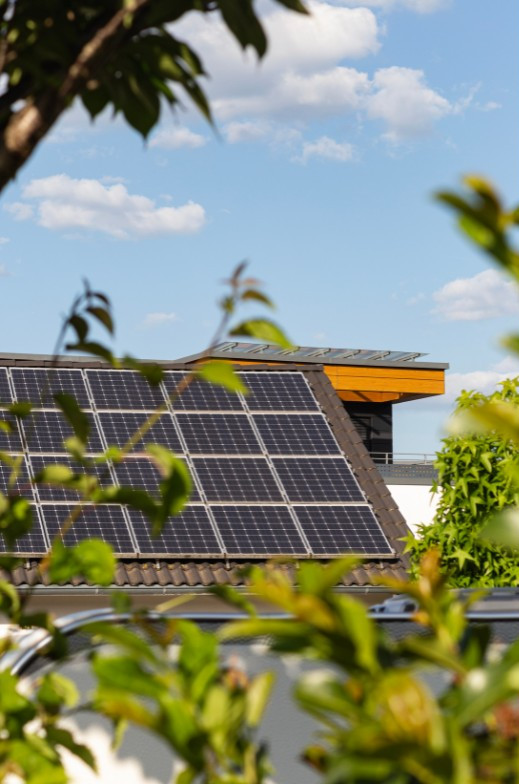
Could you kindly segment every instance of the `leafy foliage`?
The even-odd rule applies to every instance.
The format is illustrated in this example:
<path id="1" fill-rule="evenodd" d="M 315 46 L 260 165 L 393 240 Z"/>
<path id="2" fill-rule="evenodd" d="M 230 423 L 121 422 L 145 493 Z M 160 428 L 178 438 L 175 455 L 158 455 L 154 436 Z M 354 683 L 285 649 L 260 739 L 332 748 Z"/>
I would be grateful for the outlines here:
<path id="1" fill-rule="evenodd" d="M 422 555 L 432 548 L 439 549 L 441 568 L 449 577 L 450 584 L 459 587 L 516 585 L 519 578 L 519 562 L 514 554 L 503 547 L 481 540 L 481 532 L 495 514 L 519 503 L 519 490 L 516 480 L 519 452 L 516 444 L 500 432 L 480 427 L 474 432 L 477 417 L 482 414 L 477 409 L 486 410 L 497 405 L 517 406 L 519 402 L 519 378 L 503 382 L 498 390 L 489 396 L 474 392 L 463 392 L 458 400 L 453 425 L 458 431 L 443 440 L 443 446 L 437 456 L 435 465 L 438 471 L 438 480 L 432 488 L 438 495 L 438 505 L 432 524 L 419 526 L 416 539 L 410 538 L 409 544 L 415 575 Z"/>
<path id="2" fill-rule="evenodd" d="M 413 618 L 419 629 L 400 640 L 391 638 L 380 625 L 368 617 L 367 609 L 357 600 L 334 590 L 340 573 L 354 566 L 350 559 L 327 567 L 302 562 L 300 566 L 300 588 L 293 587 L 280 572 L 252 569 L 250 586 L 255 594 L 291 614 L 289 620 L 252 618 L 230 624 L 222 631 L 223 638 L 268 636 L 273 652 L 297 654 L 325 665 L 301 677 L 294 692 L 300 707 L 319 721 L 322 729 L 320 741 L 305 748 L 304 759 L 320 776 L 323 784 L 489 784 L 514 784 L 517 780 L 518 733 L 516 699 L 519 686 L 519 643 L 512 644 L 498 661 L 489 656 L 490 629 L 468 624 L 466 615 L 470 602 L 461 601 L 449 590 L 438 568 L 438 553 L 431 552 L 423 559 L 416 582 L 385 580 L 387 587 L 414 598 L 417 608 Z M 440 675 L 445 686 L 434 692 L 427 684 L 429 678 Z"/>
<path id="3" fill-rule="evenodd" d="M 96 640 L 111 643 L 115 648 L 109 655 L 96 652 L 91 665 L 98 682 L 93 699 L 94 707 L 121 727 L 130 722 L 156 734 L 180 757 L 185 766 L 176 779 L 177 784 L 261 784 L 270 771 L 264 746 L 256 742 L 255 733 L 264 711 L 273 682 L 270 673 L 261 674 L 250 680 L 244 672 L 231 662 L 223 664 L 214 634 L 203 631 L 191 622 L 176 620 L 165 621 L 161 628 L 151 627 L 144 618 L 136 622 L 146 634 L 145 638 L 131 631 L 99 623 L 86 628 Z M 178 662 L 173 661 L 170 653 L 173 642 L 180 644 Z"/>
<path id="4" fill-rule="evenodd" d="M 253 0 L 99 0 L 45 0 L 0 0 L 0 69 L 8 80 L 0 100 L 0 188 L 12 179 L 62 113 L 79 97 L 93 119 L 107 107 L 123 115 L 127 123 L 145 138 L 159 121 L 162 105 L 180 106 L 184 94 L 210 122 L 211 110 L 200 79 L 206 75 L 199 55 L 184 41 L 174 35 L 174 26 L 187 12 L 218 13 L 229 32 L 243 48 L 251 47 L 261 59 L 267 50 L 267 39 Z M 307 13 L 300 0 L 276 0 L 280 4 L 293 11 Z"/>

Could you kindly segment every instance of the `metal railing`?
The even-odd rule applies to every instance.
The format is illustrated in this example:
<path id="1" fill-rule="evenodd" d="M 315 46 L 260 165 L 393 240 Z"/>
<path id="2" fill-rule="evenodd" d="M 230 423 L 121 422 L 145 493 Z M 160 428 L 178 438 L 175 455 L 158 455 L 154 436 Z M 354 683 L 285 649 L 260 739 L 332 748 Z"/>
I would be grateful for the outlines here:
<path id="1" fill-rule="evenodd" d="M 370 456 L 377 465 L 390 465 L 394 464 L 405 465 L 432 465 L 436 459 L 436 455 L 432 453 L 405 453 L 383 452 L 370 452 Z"/>

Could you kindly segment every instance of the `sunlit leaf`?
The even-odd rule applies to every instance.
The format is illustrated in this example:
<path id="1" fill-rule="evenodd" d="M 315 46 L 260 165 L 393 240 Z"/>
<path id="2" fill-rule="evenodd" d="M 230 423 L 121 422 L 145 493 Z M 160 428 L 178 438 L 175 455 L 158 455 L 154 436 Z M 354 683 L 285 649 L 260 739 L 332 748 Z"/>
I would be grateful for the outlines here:
<path id="1" fill-rule="evenodd" d="M 242 380 L 237 374 L 230 363 L 214 361 L 204 363 L 196 372 L 197 377 L 212 384 L 220 386 L 232 392 L 247 394 L 248 390 Z"/>
<path id="2" fill-rule="evenodd" d="M 260 319 L 244 321 L 231 330 L 229 334 L 233 336 L 245 336 L 254 338 L 263 342 L 278 345 L 285 349 L 293 349 L 293 345 L 278 326 L 269 320 Z"/>

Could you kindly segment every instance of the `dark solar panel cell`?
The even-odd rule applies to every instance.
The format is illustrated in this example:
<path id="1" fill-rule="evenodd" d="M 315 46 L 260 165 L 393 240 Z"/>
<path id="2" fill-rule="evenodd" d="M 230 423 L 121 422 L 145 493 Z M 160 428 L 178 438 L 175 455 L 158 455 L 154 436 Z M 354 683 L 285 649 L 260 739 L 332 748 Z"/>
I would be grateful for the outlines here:
<path id="1" fill-rule="evenodd" d="M 310 455 L 339 453 L 340 449 L 331 430 L 323 416 L 319 415 L 275 414 L 255 414 L 254 419 L 267 450 L 270 454 L 306 454 Z"/>
<path id="2" fill-rule="evenodd" d="M 22 452 L 22 444 L 19 433 L 17 419 L 5 411 L 0 411 L 0 421 L 8 423 L 11 427 L 11 432 L 5 432 L 4 430 L 0 430 L 0 450 L 8 452 Z"/>
<path id="3" fill-rule="evenodd" d="M 196 472 L 208 501 L 256 501 L 282 501 L 283 497 L 267 462 L 264 458 L 194 458 L 193 463 Z"/>
<path id="4" fill-rule="evenodd" d="M 95 404 L 98 409 L 138 409 L 151 411 L 164 402 L 164 398 L 160 387 L 153 387 L 138 373 L 133 371 L 87 370 L 87 376 Z"/>
<path id="5" fill-rule="evenodd" d="M 8 405 L 12 403 L 12 396 L 11 391 L 8 380 L 7 370 L 4 368 L 0 368 L 0 406 Z"/>
<path id="6" fill-rule="evenodd" d="M 356 553 L 366 555 L 382 555 L 391 554 L 392 550 L 372 510 L 367 506 L 331 506 L 313 507 L 295 506 L 294 509 L 304 532 L 310 544 L 312 552 L 316 555 L 339 555 L 343 553 Z"/>
<path id="7" fill-rule="evenodd" d="M 132 509 L 128 510 L 138 544 L 139 552 L 144 555 L 155 555 L 161 558 L 173 556 L 180 557 L 199 555 L 210 555 L 219 556 L 223 555 L 222 549 L 215 534 L 206 509 L 202 506 L 191 506 L 186 508 L 179 514 L 169 519 L 163 529 L 162 533 L 155 537 L 151 537 L 150 530 L 151 525 L 142 513 Z"/>
<path id="8" fill-rule="evenodd" d="M 48 548 L 36 506 L 32 506 L 32 528 L 28 533 L 16 540 L 15 546 L 8 546 L 2 534 L 0 532 L 0 553 L 6 553 L 42 556 L 47 552 Z"/>
<path id="9" fill-rule="evenodd" d="M 237 394 L 232 393 L 224 389 L 201 380 L 193 380 L 181 394 L 172 401 L 173 409 L 178 410 L 209 411 L 234 410 L 244 410 L 241 401 Z M 172 371 L 166 372 L 164 381 L 168 395 L 171 395 L 184 374 Z"/>
<path id="10" fill-rule="evenodd" d="M 61 456 L 51 456 L 31 455 L 31 461 L 35 477 L 45 466 L 56 464 L 64 465 L 70 468 L 76 474 L 87 474 L 91 476 L 97 477 L 103 487 L 114 484 L 106 464 L 94 464 L 87 469 L 73 461 L 65 455 Z M 80 500 L 80 493 L 75 490 L 66 488 L 58 485 L 43 483 L 37 483 L 39 497 L 41 501 L 64 501 L 73 502 Z"/>
<path id="11" fill-rule="evenodd" d="M 189 451 L 198 454 L 258 454 L 262 451 L 247 416 L 243 414 L 177 414 L 177 420 Z"/>
<path id="12" fill-rule="evenodd" d="M 354 501 L 363 502 L 364 498 L 357 482 L 349 466 L 344 458 L 274 458 L 273 463 L 290 500 L 302 502 L 321 502 Z"/>
<path id="13" fill-rule="evenodd" d="M 86 539 L 95 538 L 103 540 L 112 546 L 116 554 L 126 555 L 135 554 L 135 549 L 122 508 L 115 505 L 107 505 L 103 506 L 88 506 L 83 509 L 80 516 L 65 535 L 64 540 L 66 546 L 73 546 Z M 42 504 L 41 509 L 44 522 L 51 540 L 58 534 L 74 506 Z"/>
<path id="14" fill-rule="evenodd" d="M 119 412 L 100 412 L 99 417 L 106 441 L 109 446 L 123 447 L 138 429 L 148 418 L 145 413 Z M 165 412 L 136 446 L 135 450 L 142 450 L 146 444 L 156 443 L 166 447 L 175 452 L 182 451 L 181 445 L 172 416 L 167 412 Z"/>
<path id="15" fill-rule="evenodd" d="M 91 406 L 81 371 L 72 369 L 12 368 L 12 375 L 17 401 L 29 401 L 38 407 L 57 407 L 52 396 L 57 393 L 66 393 L 74 397 L 82 408 L 90 408 Z"/>
<path id="16" fill-rule="evenodd" d="M 162 478 L 161 474 L 156 466 L 150 459 L 130 456 L 122 462 L 115 465 L 115 470 L 118 482 L 121 485 L 145 490 L 152 495 L 158 497 L 159 494 L 158 485 Z M 199 501 L 200 497 L 195 485 L 193 484 L 191 496 L 191 501 Z"/>
<path id="17" fill-rule="evenodd" d="M 306 553 L 306 549 L 294 522 L 287 507 L 283 506 L 211 506 L 212 511 L 225 546 L 226 553 L 234 556 L 277 555 L 285 554 L 290 555 Z"/>
<path id="18" fill-rule="evenodd" d="M 18 471 L 17 477 L 14 483 L 11 487 L 9 485 L 12 469 L 8 464 L 0 461 L 0 491 L 7 495 L 21 495 L 30 500 L 34 500 L 32 486 L 29 477 L 25 457 L 23 460 Z"/>
<path id="19" fill-rule="evenodd" d="M 240 374 L 250 393 L 246 397 L 246 402 L 250 410 L 311 411 L 319 410 L 317 402 L 303 374 L 285 372 L 279 373 L 270 372 L 244 372 Z"/>
<path id="20" fill-rule="evenodd" d="M 30 452 L 46 452 L 53 453 L 66 452 L 63 442 L 74 434 L 72 428 L 60 412 L 48 411 L 36 411 L 22 421 L 22 425 Z M 94 417 L 89 413 L 90 431 L 87 446 L 87 453 L 97 453 L 104 451 Z"/>

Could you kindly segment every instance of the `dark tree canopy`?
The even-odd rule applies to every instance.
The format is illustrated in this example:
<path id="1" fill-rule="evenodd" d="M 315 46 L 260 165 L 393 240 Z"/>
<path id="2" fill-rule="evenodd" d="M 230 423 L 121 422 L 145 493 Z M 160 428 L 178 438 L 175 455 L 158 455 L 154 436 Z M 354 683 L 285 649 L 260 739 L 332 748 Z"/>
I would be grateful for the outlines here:
<path id="1" fill-rule="evenodd" d="M 174 35 L 174 23 L 189 12 L 218 13 L 229 30 L 243 48 L 252 47 L 261 59 L 267 50 L 266 35 L 254 7 L 254 0 L 46 0 L 0 0 L 0 70 L 5 81 L 0 83 L 0 190 L 13 178 L 60 116 L 79 97 L 93 119 L 109 104 L 116 114 L 121 111 L 129 125 L 146 137 L 159 120 L 162 103 L 176 105 L 182 92 L 186 93 L 206 118 L 211 121 L 211 110 L 199 79 L 205 75 L 201 57 L 189 45 Z M 300 0 L 274 0 L 287 8 L 303 13 L 305 9 Z"/>

